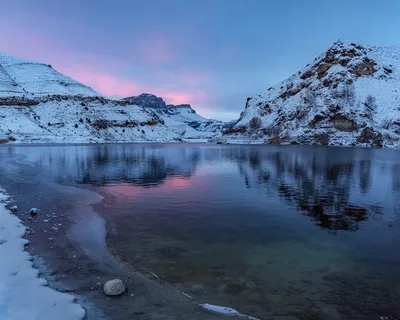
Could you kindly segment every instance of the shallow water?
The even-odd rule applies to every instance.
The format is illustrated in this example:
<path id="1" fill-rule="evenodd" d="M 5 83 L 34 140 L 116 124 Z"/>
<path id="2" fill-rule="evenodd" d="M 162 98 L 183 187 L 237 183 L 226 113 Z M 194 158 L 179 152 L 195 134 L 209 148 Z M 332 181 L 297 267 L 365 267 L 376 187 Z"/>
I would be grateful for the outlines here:
<path id="1" fill-rule="evenodd" d="M 244 313 L 264 319 L 379 319 L 382 315 L 392 319 L 400 319 L 400 258 L 397 253 L 400 246 L 400 164 L 398 151 L 294 146 L 282 147 L 264 146 L 162 145 L 97 145 L 93 146 L 14 146 L 0 148 L 1 156 L 24 154 L 24 162 L 32 164 L 50 181 L 64 185 L 75 185 L 90 189 L 104 196 L 102 202 L 91 207 L 106 221 L 108 249 L 119 259 L 145 273 L 149 271 L 200 301 L 233 307 Z M 67 232 L 72 243 L 76 241 L 86 248 L 88 255 L 97 255 L 96 242 L 86 235 L 86 240 L 77 239 L 89 220 L 83 219 Z M 103 230 L 97 218 L 95 226 L 89 229 Z M 79 211 L 75 211 L 75 217 L 79 217 Z"/>

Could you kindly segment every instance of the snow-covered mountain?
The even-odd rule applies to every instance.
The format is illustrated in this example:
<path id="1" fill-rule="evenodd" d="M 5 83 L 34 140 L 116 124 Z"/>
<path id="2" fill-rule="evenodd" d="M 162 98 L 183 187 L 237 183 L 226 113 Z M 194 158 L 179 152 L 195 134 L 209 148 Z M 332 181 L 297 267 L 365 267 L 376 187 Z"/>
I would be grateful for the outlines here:
<path id="1" fill-rule="evenodd" d="M 220 121 L 207 119 L 197 114 L 195 110 L 188 104 L 176 105 L 167 105 L 163 99 L 152 94 L 144 93 L 138 96 L 125 98 L 123 101 L 127 101 L 132 104 L 136 104 L 150 110 L 164 121 L 165 125 L 171 129 L 185 140 L 189 141 L 192 139 L 208 139 L 216 136 L 220 136 L 224 123 Z"/>
<path id="2" fill-rule="evenodd" d="M 225 130 L 221 138 L 214 139 L 218 142 L 252 142 L 275 144 L 291 143 L 296 144 L 309 144 L 386 147 L 400 146 L 400 49 L 388 46 L 368 46 L 342 41 L 338 41 L 329 49 L 300 71 L 262 94 L 247 98 L 245 109 L 232 129 Z"/>
<path id="3" fill-rule="evenodd" d="M 127 101 L 118 101 L 105 98 L 90 88 L 56 71 L 50 65 L 24 60 L 0 53 L 0 141 L 6 139 L 17 142 L 35 142 L 40 143 L 53 142 L 126 142 L 163 141 L 178 141 L 182 139 L 164 124 L 163 120 L 154 113 Z"/>

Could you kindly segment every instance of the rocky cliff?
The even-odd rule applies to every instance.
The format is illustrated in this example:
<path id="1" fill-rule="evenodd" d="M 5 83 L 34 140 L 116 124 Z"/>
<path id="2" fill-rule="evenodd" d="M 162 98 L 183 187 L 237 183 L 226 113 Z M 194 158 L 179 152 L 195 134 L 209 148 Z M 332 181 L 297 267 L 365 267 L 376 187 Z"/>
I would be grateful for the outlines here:
<path id="1" fill-rule="evenodd" d="M 270 88 L 261 94 L 247 98 L 245 109 L 235 125 L 224 132 L 223 136 L 215 141 L 224 143 L 245 142 L 252 142 L 274 144 L 311 144 L 357 146 L 388 147 L 400 146 L 400 49 L 388 46 L 371 46 L 339 41 L 303 69 L 282 82 Z"/>

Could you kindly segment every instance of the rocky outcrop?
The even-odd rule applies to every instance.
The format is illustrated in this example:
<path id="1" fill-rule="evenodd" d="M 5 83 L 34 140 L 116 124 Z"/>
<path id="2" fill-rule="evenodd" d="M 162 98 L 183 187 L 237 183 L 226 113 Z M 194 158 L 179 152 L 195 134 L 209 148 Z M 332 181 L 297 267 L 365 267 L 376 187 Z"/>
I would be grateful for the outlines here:
<path id="1" fill-rule="evenodd" d="M 230 142 L 245 141 L 264 143 L 287 144 L 291 143 L 310 144 L 385 147 L 400 147 L 400 130 L 396 123 L 400 123 L 400 89 L 400 49 L 393 47 L 384 47 L 361 45 L 343 41 L 339 41 L 302 70 L 263 93 L 246 99 L 244 109 L 235 125 L 224 132 L 220 141 Z M 252 128 L 251 121 L 256 117 L 260 118 L 259 128 Z"/>
<path id="2" fill-rule="evenodd" d="M 204 118 L 197 114 L 190 104 L 180 104 L 178 105 L 166 104 L 163 99 L 152 94 L 144 93 L 135 97 L 129 97 L 122 100 L 142 107 L 153 112 L 158 117 L 162 119 L 164 124 L 184 139 L 188 141 L 192 139 L 209 139 L 221 134 L 221 131 L 223 126 L 223 122 Z"/>
<path id="3" fill-rule="evenodd" d="M 134 104 L 147 108 L 162 109 L 167 107 L 165 102 L 161 97 L 157 97 L 156 95 L 145 93 L 143 93 L 138 96 L 136 96 L 128 97 L 121 100 L 126 101 L 130 103 L 130 104 Z"/>
<path id="4" fill-rule="evenodd" d="M 365 127 L 361 132 L 357 139 L 357 142 L 361 144 L 367 144 L 376 147 L 382 147 L 383 140 L 382 133 L 378 132 L 376 132 L 373 128 L 367 127 Z"/>

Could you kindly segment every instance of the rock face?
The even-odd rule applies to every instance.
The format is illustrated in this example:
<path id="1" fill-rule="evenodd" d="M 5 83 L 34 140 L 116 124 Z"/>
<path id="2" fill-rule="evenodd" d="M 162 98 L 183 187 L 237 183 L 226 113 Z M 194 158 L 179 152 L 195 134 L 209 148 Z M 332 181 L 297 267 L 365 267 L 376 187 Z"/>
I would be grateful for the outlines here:
<path id="1" fill-rule="evenodd" d="M 156 115 L 163 120 L 166 126 L 187 141 L 191 139 L 207 139 L 221 135 L 221 130 L 224 124 L 224 123 L 220 121 L 207 119 L 197 114 L 190 104 L 170 105 L 172 104 L 166 105 L 163 99 L 152 94 L 144 93 L 138 96 L 125 98 L 123 100 L 132 104 L 136 104 L 148 110 L 150 110 Z"/>
<path id="2" fill-rule="evenodd" d="M 125 98 L 122 100 L 128 101 L 132 104 L 135 104 L 143 107 L 159 109 L 160 108 L 167 108 L 166 104 L 163 99 L 152 94 L 144 93 L 143 93 L 138 96 L 134 96 Z"/>
<path id="3" fill-rule="evenodd" d="M 33 62 L 6 55 L 0 53 L 0 140 L 4 142 L 17 143 L 21 142 L 28 143 L 71 142 L 75 143 L 84 142 L 118 142 L 181 141 L 180 136 L 165 126 L 163 120 L 154 113 L 127 101 L 114 100 L 103 97 L 92 89 L 54 70 L 51 66 L 41 63 Z"/>
<path id="4" fill-rule="evenodd" d="M 258 95 L 247 98 L 245 109 L 234 126 L 225 130 L 220 142 L 252 141 L 262 143 L 309 144 L 384 147 L 400 147 L 400 49 L 393 47 L 366 46 L 342 41 L 338 41 L 310 64 L 286 80 Z M 260 126 L 251 125 L 260 122 Z"/>
<path id="5" fill-rule="evenodd" d="M 104 293 L 109 296 L 115 296 L 120 295 L 125 292 L 126 289 L 124 283 L 119 279 L 113 279 L 115 280 L 110 280 L 105 283 L 103 287 Z"/>

